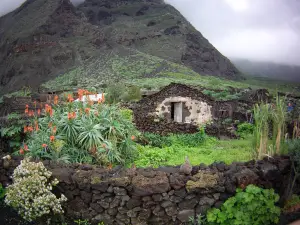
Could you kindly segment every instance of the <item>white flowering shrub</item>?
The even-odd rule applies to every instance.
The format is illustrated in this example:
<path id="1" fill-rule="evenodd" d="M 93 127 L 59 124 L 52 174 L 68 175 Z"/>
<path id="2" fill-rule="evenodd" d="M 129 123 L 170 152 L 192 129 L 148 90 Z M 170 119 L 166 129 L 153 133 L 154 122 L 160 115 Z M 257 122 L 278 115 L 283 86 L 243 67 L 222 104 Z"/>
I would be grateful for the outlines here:
<path id="1" fill-rule="evenodd" d="M 58 179 L 50 179 L 52 174 L 51 172 L 47 170 L 41 162 L 38 163 L 32 162 L 31 163 L 29 158 L 25 158 L 20 164 L 14 171 L 13 176 L 13 183 L 7 187 L 5 203 L 10 206 L 17 210 L 20 215 L 27 221 L 33 221 L 41 217 L 51 213 L 56 214 L 62 214 L 63 210 L 60 204 L 68 199 L 63 195 L 58 199 L 51 191 L 53 187 L 58 184 Z"/>

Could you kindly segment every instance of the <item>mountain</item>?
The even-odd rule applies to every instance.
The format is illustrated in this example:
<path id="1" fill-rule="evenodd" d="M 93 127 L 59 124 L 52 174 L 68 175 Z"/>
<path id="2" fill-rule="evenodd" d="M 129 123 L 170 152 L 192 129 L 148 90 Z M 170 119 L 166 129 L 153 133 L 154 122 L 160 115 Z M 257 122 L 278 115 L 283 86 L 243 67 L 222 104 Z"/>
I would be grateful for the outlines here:
<path id="1" fill-rule="evenodd" d="M 78 83 L 77 78 L 83 82 L 95 81 L 103 83 L 113 79 L 128 79 L 159 76 L 164 76 L 165 74 L 183 72 L 177 68 L 184 66 L 190 75 L 195 72 L 204 75 L 211 75 L 231 79 L 240 79 L 239 72 L 231 62 L 209 43 L 176 9 L 160 0 L 87 0 L 82 4 L 75 8 L 69 0 L 27 0 L 24 4 L 14 11 L 0 18 L 0 94 L 11 92 L 26 86 L 34 88 L 58 76 L 68 78 L 69 82 Z"/>
<path id="2" fill-rule="evenodd" d="M 278 80 L 285 81 L 300 82 L 300 66 L 294 65 L 289 65 L 281 64 L 270 62 L 266 62 L 254 61 L 243 59 L 231 59 L 231 60 L 240 71 L 248 75 L 252 76 L 268 78 Z"/>

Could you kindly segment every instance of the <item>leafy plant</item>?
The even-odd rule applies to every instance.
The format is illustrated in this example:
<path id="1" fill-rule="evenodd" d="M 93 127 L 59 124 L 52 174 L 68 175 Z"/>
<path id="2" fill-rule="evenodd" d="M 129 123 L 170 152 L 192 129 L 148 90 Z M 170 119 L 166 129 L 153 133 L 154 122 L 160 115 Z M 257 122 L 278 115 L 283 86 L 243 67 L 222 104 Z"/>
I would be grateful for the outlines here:
<path id="1" fill-rule="evenodd" d="M 254 129 L 254 125 L 250 123 L 242 123 L 238 125 L 237 134 L 242 138 L 246 138 L 250 136 L 251 135 L 253 135 Z"/>
<path id="2" fill-rule="evenodd" d="M 0 184 L 0 200 L 2 200 L 5 196 L 5 192 L 6 192 L 4 187 L 3 187 L 1 183 Z"/>
<path id="3" fill-rule="evenodd" d="M 280 208 L 275 205 L 279 199 L 279 195 L 274 193 L 274 189 L 264 189 L 257 187 L 253 185 L 249 185 L 244 192 L 242 189 L 237 189 L 237 192 L 235 196 L 230 198 L 222 205 L 221 209 L 217 209 L 215 208 L 208 211 L 207 216 L 207 221 L 213 224 L 217 224 L 226 225 L 230 224 L 241 225 L 268 225 L 274 223 L 278 223 L 279 219 L 280 212 Z"/>
<path id="4" fill-rule="evenodd" d="M 290 174 L 290 181 L 288 186 L 286 189 L 286 194 L 285 198 L 289 200 L 292 196 L 294 187 L 296 182 L 300 175 L 300 139 L 294 139 L 289 141 L 288 142 L 288 154 L 289 154 L 292 165 L 292 170 Z"/>
<path id="5" fill-rule="evenodd" d="M 151 133 L 145 132 L 143 135 L 143 137 L 147 144 L 151 146 L 161 148 L 169 146 L 173 145 L 172 144 L 172 142 L 169 136 L 162 136 L 158 134 Z"/>
<path id="6" fill-rule="evenodd" d="M 91 223 L 87 220 L 82 220 L 81 219 L 73 221 L 78 225 L 90 225 Z"/>
<path id="7" fill-rule="evenodd" d="M 20 148 L 22 139 L 22 133 L 23 127 L 25 124 L 27 122 L 20 117 L 22 116 L 16 113 L 12 113 L 7 116 L 8 124 L 7 126 L 1 127 L 0 131 L 2 137 L 6 137 L 9 141 L 9 146 L 15 150 Z"/>
<path id="8" fill-rule="evenodd" d="M 192 225 L 203 225 L 207 224 L 206 216 L 204 215 L 199 214 L 195 217 L 197 218 L 191 217 L 189 219 L 189 224 Z"/>
<path id="9" fill-rule="evenodd" d="M 299 208 L 300 210 L 300 197 L 297 195 L 293 195 L 285 202 L 283 210 L 286 213 L 297 211 Z"/>

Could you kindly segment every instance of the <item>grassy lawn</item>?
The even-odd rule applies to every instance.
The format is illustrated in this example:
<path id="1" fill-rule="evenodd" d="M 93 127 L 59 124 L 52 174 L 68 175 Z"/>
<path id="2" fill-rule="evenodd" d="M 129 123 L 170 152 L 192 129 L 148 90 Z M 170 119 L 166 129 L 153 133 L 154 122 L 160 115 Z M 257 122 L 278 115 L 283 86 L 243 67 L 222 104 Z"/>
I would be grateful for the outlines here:
<path id="1" fill-rule="evenodd" d="M 140 157 L 135 161 L 136 167 L 146 167 L 150 166 L 154 167 L 165 166 L 173 166 L 180 165 L 184 162 L 185 156 L 188 156 L 190 161 L 194 165 L 198 165 L 201 163 L 208 165 L 215 162 L 219 162 L 223 161 L 227 164 L 234 162 L 241 162 L 248 161 L 253 159 L 252 144 L 252 139 L 244 140 L 218 140 L 214 138 L 209 137 L 202 144 L 197 147 L 188 147 L 177 144 L 173 145 L 169 147 L 160 148 L 149 146 L 138 146 Z"/>

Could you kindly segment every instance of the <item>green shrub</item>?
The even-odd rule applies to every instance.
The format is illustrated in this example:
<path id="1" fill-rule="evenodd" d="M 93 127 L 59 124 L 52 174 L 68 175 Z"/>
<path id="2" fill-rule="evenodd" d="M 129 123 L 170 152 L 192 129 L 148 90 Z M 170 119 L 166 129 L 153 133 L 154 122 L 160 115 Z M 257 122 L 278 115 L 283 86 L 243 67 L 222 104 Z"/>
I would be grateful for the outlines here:
<path id="1" fill-rule="evenodd" d="M 236 195 L 230 198 L 222 205 L 221 209 L 217 209 L 215 208 L 208 211 L 207 215 L 207 219 L 209 223 L 216 224 L 227 225 L 231 224 L 240 225 L 267 225 L 275 223 L 278 223 L 280 214 L 280 208 L 275 205 L 279 199 L 279 195 L 274 193 L 274 190 L 270 189 L 264 189 L 257 187 L 253 185 L 249 185 L 245 191 L 238 189 Z"/>
<path id="2" fill-rule="evenodd" d="M 58 179 L 51 179 L 52 173 L 47 170 L 41 162 L 37 163 L 32 162 L 26 157 L 21 163 L 14 171 L 12 179 L 13 183 L 7 187 L 5 203 L 15 209 L 25 220 L 29 221 L 33 221 L 50 214 L 62 214 L 63 210 L 61 204 L 67 200 L 63 194 L 59 199 L 51 192 L 52 188 L 58 184 Z"/>
<path id="3" fill-rule="evenodd" d="M 238 125 L 238 127 L 237 131 L 238 135 L 242 138 L 245 138 L 251 135 L 253 135 L 254 129 L 254 125 L 250 123 L 242 123 Z"/>
<path id="4" fill-rule="evenodd" d="M 170 146 L 172 145 L 172 141 L 170 137 L 168 136 L 162 136 L 158 134 L 151 133 L 145 132 L 143 136 L 147 144 L 151 146 L 161 148 L 165 147 Z"/>
<path id="5" fill-rule="evenodd" d="M 174 145 L 176 142 L 178 145 L 190 147 L 196 147 L 202 144 L 205 140 L 205 134 L 201 132 L 196 132 L 198 133 L 190 134 L 179 134 L 172 137 Z"/>
<path id="6" fill-rule="evenodd" d="M 1 183 L 0 184 L 0 200 L 2 200 L 5 196 L 5 192 L 6 192 L 4 187 L 3 187 Z"/>
<path id="7" fill-rule="evenodd" d="M 128 87 L 127 87 L 125 92 L 121 97 L 122 100 L 126 102 L 137 101 L 139 101 L 141 98 L 142 97 L 141 90 L 138 86 L 134 86 L 132 85 Z"/>
<path id="8" fill-rule="evenodd" d="M 2 126 L 0 130 L 2 138 L 3 137 L 5 137 L 9 139 L 9 143 L 10 147 L 16 150 L 20 148 L 21 144 L 22 137 L 21 137 L 24 124 L 25 126 L 26 121 L 22 119 L 20 115 L 16 113 L 12 113 L 7 116 L 8 121 L 8 125 L 3 127 Z"/>
<path id="9" fill-rule="evenodd" d="M 129 109 L 120 109 L 120 112 L 123 117 L 124 118 L 129 121 L 133 121 L 133 111 Z"/>
<path id="10" fill-rule="evenodd" d="M 161 149 L 161 148 L 146 146 L 138 146 L 138 148 L 139 156 L 135 162 L 135 165 L 138 167 L 150 167 L 148 166 L 154 167 L 158 167 L 168 161 L 169 157 L 173 155 L 175 151 L 173 147 L 168 147 Z"/>

